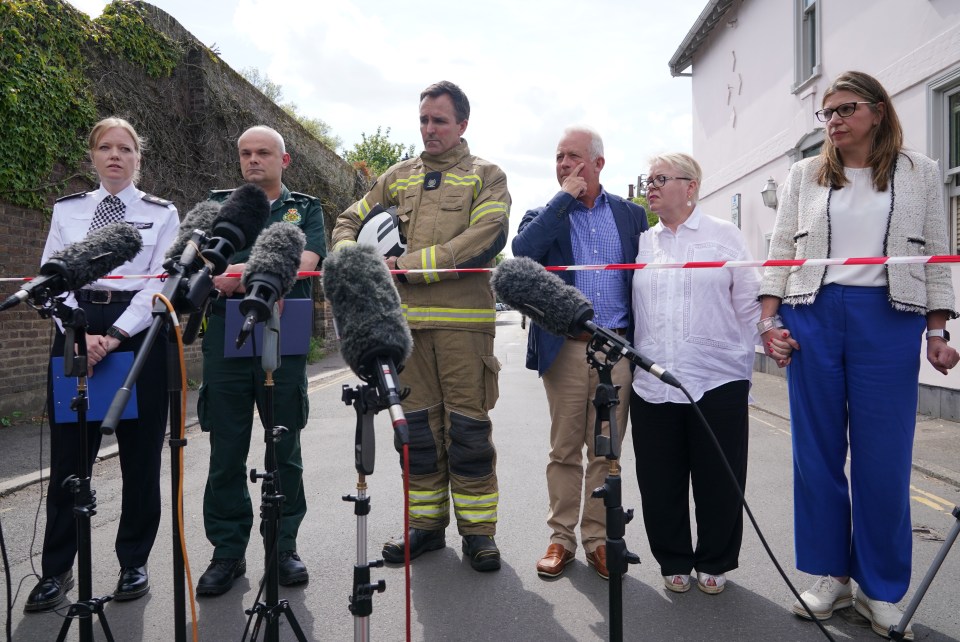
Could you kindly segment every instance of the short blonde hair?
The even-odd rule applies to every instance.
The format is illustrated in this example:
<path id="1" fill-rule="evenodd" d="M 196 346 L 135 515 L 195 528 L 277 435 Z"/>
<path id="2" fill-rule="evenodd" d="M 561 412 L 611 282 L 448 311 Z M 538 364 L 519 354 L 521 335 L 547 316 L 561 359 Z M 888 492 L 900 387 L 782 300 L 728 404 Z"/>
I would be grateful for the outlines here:
<path id="1" fill-rule="evenodd" d="M 699 190 L 702 180 L 702 169 L 698 162 L 691 156 L 684 153 L 675 152 L 656 155 L 648 160 L 648 165 L 651 166 L 657 163 L 666 164 L 677 170 L 677 173 L 694 180 L 696 182 L 693 200 L 696 203 L 699 199 Z"/>
<path id="2" fill-rule="evenodd" d="M 118 117 L 112 116 L 103 119 L 96 123 L 89 134 L 88 141 L 88 149 L 91 154 L 95 150 L 101 139 L 110 129 L 117 128 L 124 130 L 130 135 L 134 143 L 134 148 L 138 161 L 142 158 L 142 153 L 146 145 L 146 141 L 138 134 L 134 128 L 127 120 Z M 137 183 L 140 177 L 139 166 L 135 171 L 132 178 L 132 183 Z"/>

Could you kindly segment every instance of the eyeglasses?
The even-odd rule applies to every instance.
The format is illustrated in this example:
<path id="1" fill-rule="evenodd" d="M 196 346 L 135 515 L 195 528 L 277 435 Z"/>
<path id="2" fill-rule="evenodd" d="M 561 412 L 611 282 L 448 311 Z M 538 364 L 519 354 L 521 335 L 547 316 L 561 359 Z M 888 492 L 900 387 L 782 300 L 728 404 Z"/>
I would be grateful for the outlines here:
<path id="1" fill-rule="evenodd" d="M 815 115 L 820 121 L 825 123 L 830 121 L 835 113 L 842 118 L 846 118 L 852 115 L 860 104 L 864 104 L 875 105 L 876 101 L 858 101 L 840 104 L 835 108 L 828 108 L 817 111 Z"/>
<path id="2" fill-rule="evenodd" d="M 648 189 L 652 187 L 662 188 L 668 180 L 695 180 L 688 177 L 673 177 L 660 175 L 652 178 L 645 178 L 641 175 L 639 182 L 641 187 Z"/>

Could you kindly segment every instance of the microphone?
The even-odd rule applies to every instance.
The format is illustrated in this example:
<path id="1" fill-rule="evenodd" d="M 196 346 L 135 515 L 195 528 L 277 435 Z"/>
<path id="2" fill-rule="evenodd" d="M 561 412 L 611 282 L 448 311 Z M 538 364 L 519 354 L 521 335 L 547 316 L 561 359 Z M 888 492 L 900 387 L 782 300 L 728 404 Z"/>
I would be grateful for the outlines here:
<path id="1" fill-rule="evenodd" d="M 680 388 L 681 384 L 673 375 L 635 350 L 626 339 L 609 330 L 596 325 L 592 320 L 594 313 L 591 303 L 578 289 L 565 283 L 557 276 L 548 272 L 542 265 L 527 257 L 507 259 L 495 269 L 491 284 L 499 298 L 513 308 L 519 310 L 552 334 L 574 337 L 584 331 L 603 338 L 609 344 L 618 347 L 622 355 L 636 365 L 669 385 Z"/>
<path id="2" fill-rule="evenodd" d="M 30 298 L 38 304 L 44 300 L 81 287 L 101 278 L 135 257 L 142 248 L 142 239 L 139 232 L 128 223 L 114 223 L 91 232 L 81 241 L 74 243 L 55 253 L 40 267 L 40 275 L 22 286 L 20 290 L 6 299 L 0 306 L 0 311 L 6 310 Z"/>
<path id="3" fill-rule="evenodd" d="M 288 294 L 296 282 L 302 254 L 306 243 L 305 234 L 295 225 L 281 222 L 269 226 L 257 239 L 252 249 L 243 273 L 242 282 L 246 290 L 246 295 L 239 305 L 240 313 L 246 317 L 236 340 L 236 347 L 240 348 L 245 342 L 256 323 L 262 322 L 270 318 L 275 302 Z"/>
<path id="4" fill-rule="evenodd" d="M 400 404 L 401 398 L 397 376 L 398 369 L 409 356 L 412 349 L 412 337 L 401 310 L 400 298 L 383 259 L 374 247 L 359 244 L 347 246 L 331 254 L 323 264 L 323 287 L 326 298 L 330 302 L 336 325 L 340 332 L 342 356 L 353 371 L 368 384 L 375 385 L 387 401 L 393 425 L 402 443 L 408 443 L 407 423 Z"/>
<path id="5" fill-rule="evenodd" d="M 165 259 L 179 259 L 186 248 L 194 232 L 199 229 L 204 235 L 209 234 L 213 227 L 213 223 L 221 208 L 221 203 L 208 200 L 196 204 L 184 217 L 177 234 L 176 238 L 165 254 Z"/>
<path id="6" fill-rule="evenodd" d="M 222 205 L 211 226 L 211 238 L 200 254 L 213 265 L 213 275 L 219 275 L 225 271 L 231 257 L 235 252 L 249 247 L 261 230 L 270 214 L 270 202 L 264 191 L 258 185 L 247 183 L 232 192 L 230 196 Z"/>

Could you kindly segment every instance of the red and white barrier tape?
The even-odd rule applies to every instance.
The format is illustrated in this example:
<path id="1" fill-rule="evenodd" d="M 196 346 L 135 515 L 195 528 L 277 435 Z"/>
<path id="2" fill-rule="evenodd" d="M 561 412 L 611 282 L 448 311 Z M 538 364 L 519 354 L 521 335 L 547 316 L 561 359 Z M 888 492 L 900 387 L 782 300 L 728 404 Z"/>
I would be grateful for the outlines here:
<path id="1" fill-rule="evenodd" d="M 841 258 L 737 261 L 696 261 L 680 263 L 634 263 L 593 265 L 549 266 L 546 270 L 553 271 L 639 270 L 644 269 L 682 269 L 811 266 L 856 265 L 933 264 L 941 263 L 952 264 L 960 263 L 960 255 L 934 255 L 930 256 Z M 449 269 L 419 269 L 391 270 L 392 274 L 445 273 L 475 273 L 492 272 L 494 268 L 453 268 Z M 164 278 L 164 275 L 145 275 L 105 276 L 103 280 L 125 279 Z M 6 277 L 0 278 L 0 282 L 17 282 L 28 281 L 33 278 Z M 322 271 L 306 271 L 297 273 L 299 277 L 322 276 Z M 224 277 L 240 277 L 242 273 L 224 273 Z"/>

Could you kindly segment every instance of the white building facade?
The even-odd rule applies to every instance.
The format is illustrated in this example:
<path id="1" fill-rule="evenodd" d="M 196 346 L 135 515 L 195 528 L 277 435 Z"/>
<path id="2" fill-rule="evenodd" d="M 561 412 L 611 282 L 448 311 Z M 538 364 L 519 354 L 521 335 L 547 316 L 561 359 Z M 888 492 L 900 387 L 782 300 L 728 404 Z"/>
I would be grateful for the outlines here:
<path id="1" fill-rule="evenodd" d="M 766 257 L 776 211 L 765 205 L 761 192 L 771 179 L 780 186 L 794 160 L 818 153 L 825 127 L 814 115 L 831 80 L 845 70 L 859 70 L 875 76 L 890 93 L 903 125 L 906 147 L 939 160 L 943 176 L 943 193 L 952 254 L 960 248 L 960 3 L 956 0 L 710 0 L 669 63 L 673 76 L 692 75 L 693 154 L 705 171 L 700 200 L 705 212 L 738 221 L 756 258 Z M 922 358 L 920 412 L 955 421 L 960 420 L 960 368 L 943 377 Z M 960 319 L 948 323 L 955 345 L 960 345 Z M 953 279 L 960 306 L 960 265 L 952 266 Z M 758 354 L 758 368 L 770 373 L 778 369 Z"/>

